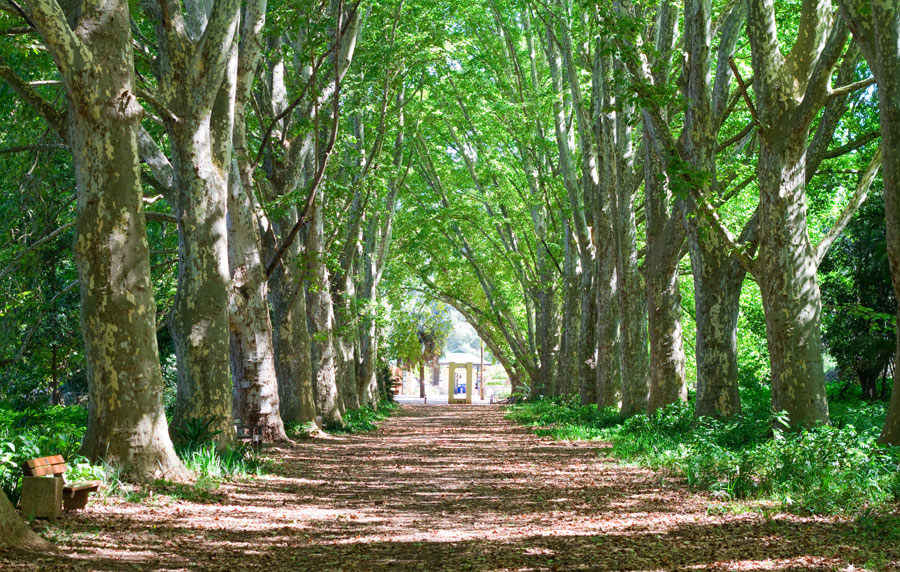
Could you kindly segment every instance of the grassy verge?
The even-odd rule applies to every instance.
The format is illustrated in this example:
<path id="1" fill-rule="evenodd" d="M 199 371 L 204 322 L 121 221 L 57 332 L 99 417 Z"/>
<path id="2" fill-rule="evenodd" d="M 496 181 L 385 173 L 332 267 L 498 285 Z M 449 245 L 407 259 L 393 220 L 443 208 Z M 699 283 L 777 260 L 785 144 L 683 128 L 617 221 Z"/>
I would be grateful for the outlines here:
<path id="1" fill-rule="evenodd" d="M 623 420 L 615 410 L 580 405 L 573 399 L 546 399 L 514 406 L 507 416 L 522 424 L 534 427 L 537 433 L 560 439 L 602 439 L 612 443 L 610 454 L 616 458 L 683 477 L 692 489 L 710 491 L 724 500 L 762 499 L 774 502 L 782 509 L 809 514 L 867 514 L 873 510 L 896 509 L 900 499 L 900 448 L 879 446 L 875 443 L 884 419 L 885 405 L 881 403 L 868 404 L 854 399 L 833 402 L 831 408 L 833 425 L 797 432 L 773 431 L 768 406 L 768 395 L 764 388 L 743 392 L 744 413 L 734 420 L 695 419 L 691 404 L 674 404 L 651 417 L 638 416 Z"/>
<path id="2" fill-rule="evenodd" d="M 69 468 L 66 475 L 68 481 L 99 480 L 105 484 L 100 493 L 102 497 L 123 496 L 127 499 L 137 499 L 147 494 L 143 487 L 138 489 L 123 483 L 118 468 L 110 465 L 92 463 L 86 458 L 78 454 L 87 423 L 87 412 L 83 407 L 70 406 L 16 411 L 0 406 L 0 486 L 14 504 L 19 500 L 22 473 L 21 466 L 27 459 L 62 454 Z M 195 482 L 189 485 L 178 485 L 162 482 L 153 484 L 161 494 L 169 492 L 180 498 L 195 497 L 202 499 L 209 496 L 222 481 L 257 476 L 264 473 L 266 463 L 247 447 L 219 449 L 209 442 L 214 435 L 197 435 L 186 444 L 175 448 L 185 465 L 195 476 Z"/>
<path id="3" fill-rule="evenodd" d="M 344 416 L 344 426 L 326 426 L 325 430 L 331 433 L 339 433 L 344 434 L 363 433 L 373 431 L 377 428 L 377 424 L 390 416 L 399 406 L 394 401 L 383 400 L 378 403 L 377 408 L 368 406 L 347 412 Z"/>

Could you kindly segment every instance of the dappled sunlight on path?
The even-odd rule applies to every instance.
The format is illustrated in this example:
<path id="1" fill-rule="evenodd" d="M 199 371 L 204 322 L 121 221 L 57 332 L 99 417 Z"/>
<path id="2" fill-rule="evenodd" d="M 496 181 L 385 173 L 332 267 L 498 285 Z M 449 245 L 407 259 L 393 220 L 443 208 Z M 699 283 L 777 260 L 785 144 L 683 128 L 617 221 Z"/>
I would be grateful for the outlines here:
<path id="1" fill-rule="evenodd" d="M 291 448 L 270 451 L 274 465 L 270 475 L 256 480 L 224 485 L 209 504 L 159 497 L 139 503 L 94 503 L 87 511 L 66 518 L 54 535 L 66 558 L 49 557 L 42 562 L 0 550 L 0 569 L 169 570 L 695 570 L 822 570 L 865 565 L 861 553 L 872 554 L 871 540 L 853 531 L 849 523 L 821 518 L 779 517 L 767 520 L 756 514 L 717 516 L 708 514 L 709 500 L 646 470 L 620 466 L 600 455 L 603 444 L 560 442 L 539 438 L 505 420 L 499 406 L 404 406 L 374 434 L 306 440 Z M 886 551 L 884 566 L 897 555 L 894 549 Z"/>

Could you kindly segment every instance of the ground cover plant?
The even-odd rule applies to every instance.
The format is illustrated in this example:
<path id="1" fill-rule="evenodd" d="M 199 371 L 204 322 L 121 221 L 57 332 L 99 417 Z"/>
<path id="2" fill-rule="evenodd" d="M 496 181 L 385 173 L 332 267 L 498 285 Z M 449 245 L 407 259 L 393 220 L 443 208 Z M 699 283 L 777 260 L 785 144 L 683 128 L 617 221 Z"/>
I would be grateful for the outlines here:
<path id="1" fill-rule="evenodd" d="M 81 406 L 33 406 L 23 410 L 15 410 L 7 406 L 0 408 L 0 486 L 13 505 L 18 501 L 21 486 L 22 464 L 29 459 L 62 454 L 68 467 L 66 478 L 71 481 L 98 480 L 103 482 L 102 495 L 135 494 L 135 489 L 124 483 L 117 467 L 104 463 L 93 463 L 79 452 L 86 427 L 87 413 Z M 157 490 L 183 491 L 192 487 L 201 493 L 215 488 L 225 480 L 258 476 L 265 473 L 266 462 L 248 446 L 219 447 L 214 441 L 215 435 L 207 431 L 202 421 L 185 424 L 179 434 L 181 441 L 176 448 L 178 455 L 195 479 L 192 485 L 175 484 L 159 481 L 154 483 Z"/>
<path id="2" fill-rule="evenodd" d="M 759 387 L 742 391 L 743 413 L 734 419 L 695 418 L 693 403 L 678 403 L 659 410 L 655 415 L 624 418 L 614 409 L 580 404 L 577 397 L 541 399 L 513 406 L 508 413 L 509 418 L 534 428 L 536 433 L 559 439 L 608 441 L 612 446 L 602 454 L 681 477 L 691 489 L 709 491 L 718 499 L 732 501 L 759 499 L 772 501 L 781 509 L 808 514 L 864 514 L 872 510 L 896 510 L 900 501 L 900 448 L 876 444 L 885 416 L 885 403 L 863 401 L 857 393 L 831 403 L 832 425 L 800 430 L 787 430 L 778 427 L 779 414 L 770 413 L 766 389 Z M 835 384 L 831 389 L 837 394 L 840 388 Z"/>
<path id="3" fill-rule="evenodd" d="M 348 434 L 369 432 L 375 430 L 379 422 L 386 419 L 395 412 L 398 406 L 396 402 L 386 399 L 379 402 L 376 407 L 372 406 L 365 406 L 355 410 L 349 411 L 344 417 L 344 425 L 330 425 L 325 428 L 328 432 L 335 433 L 344 433 Z"/>

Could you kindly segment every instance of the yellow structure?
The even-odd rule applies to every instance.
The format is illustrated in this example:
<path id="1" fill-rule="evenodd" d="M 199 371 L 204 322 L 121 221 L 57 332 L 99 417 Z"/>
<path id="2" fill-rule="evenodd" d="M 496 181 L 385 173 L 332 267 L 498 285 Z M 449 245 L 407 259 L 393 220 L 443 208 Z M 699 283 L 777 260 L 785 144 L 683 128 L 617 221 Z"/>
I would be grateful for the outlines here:
<path id="1" fill-rule="evenodd" d="M 452 362 L 448 364 L 449 371 L 448 380 L 448 404 L 471 404 L 473 395 L 473 363 L 459 364 Z M 457 397 L 456 390 L 456 383 L 455 368 L 465 366 L 466 372 L 465 397 Z"/>

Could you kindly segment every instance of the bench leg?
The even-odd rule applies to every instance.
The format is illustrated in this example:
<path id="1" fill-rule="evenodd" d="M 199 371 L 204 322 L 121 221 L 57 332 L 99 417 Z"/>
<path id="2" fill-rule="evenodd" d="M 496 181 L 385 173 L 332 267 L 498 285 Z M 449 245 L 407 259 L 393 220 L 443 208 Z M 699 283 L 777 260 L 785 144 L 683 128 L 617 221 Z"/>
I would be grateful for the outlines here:
<path id="1" fill-rule="evenodd" d="M 74 492 L 72 497 L 66 497 L 63 499 L 64 503 L 64 510 L 69 511 L 82 510 L 86 505 L 91 491 L 85 490 Z"/>
<path id="2" fill-rule="evenodd" d="M 42 518 L 54 521 L 59 517 L 61 513 L 63 490 L 63 480 L 59 478 L 35 477 L 23 477 L 22 490 L 20 501 L 20 511 L 24 519 Z"/>

